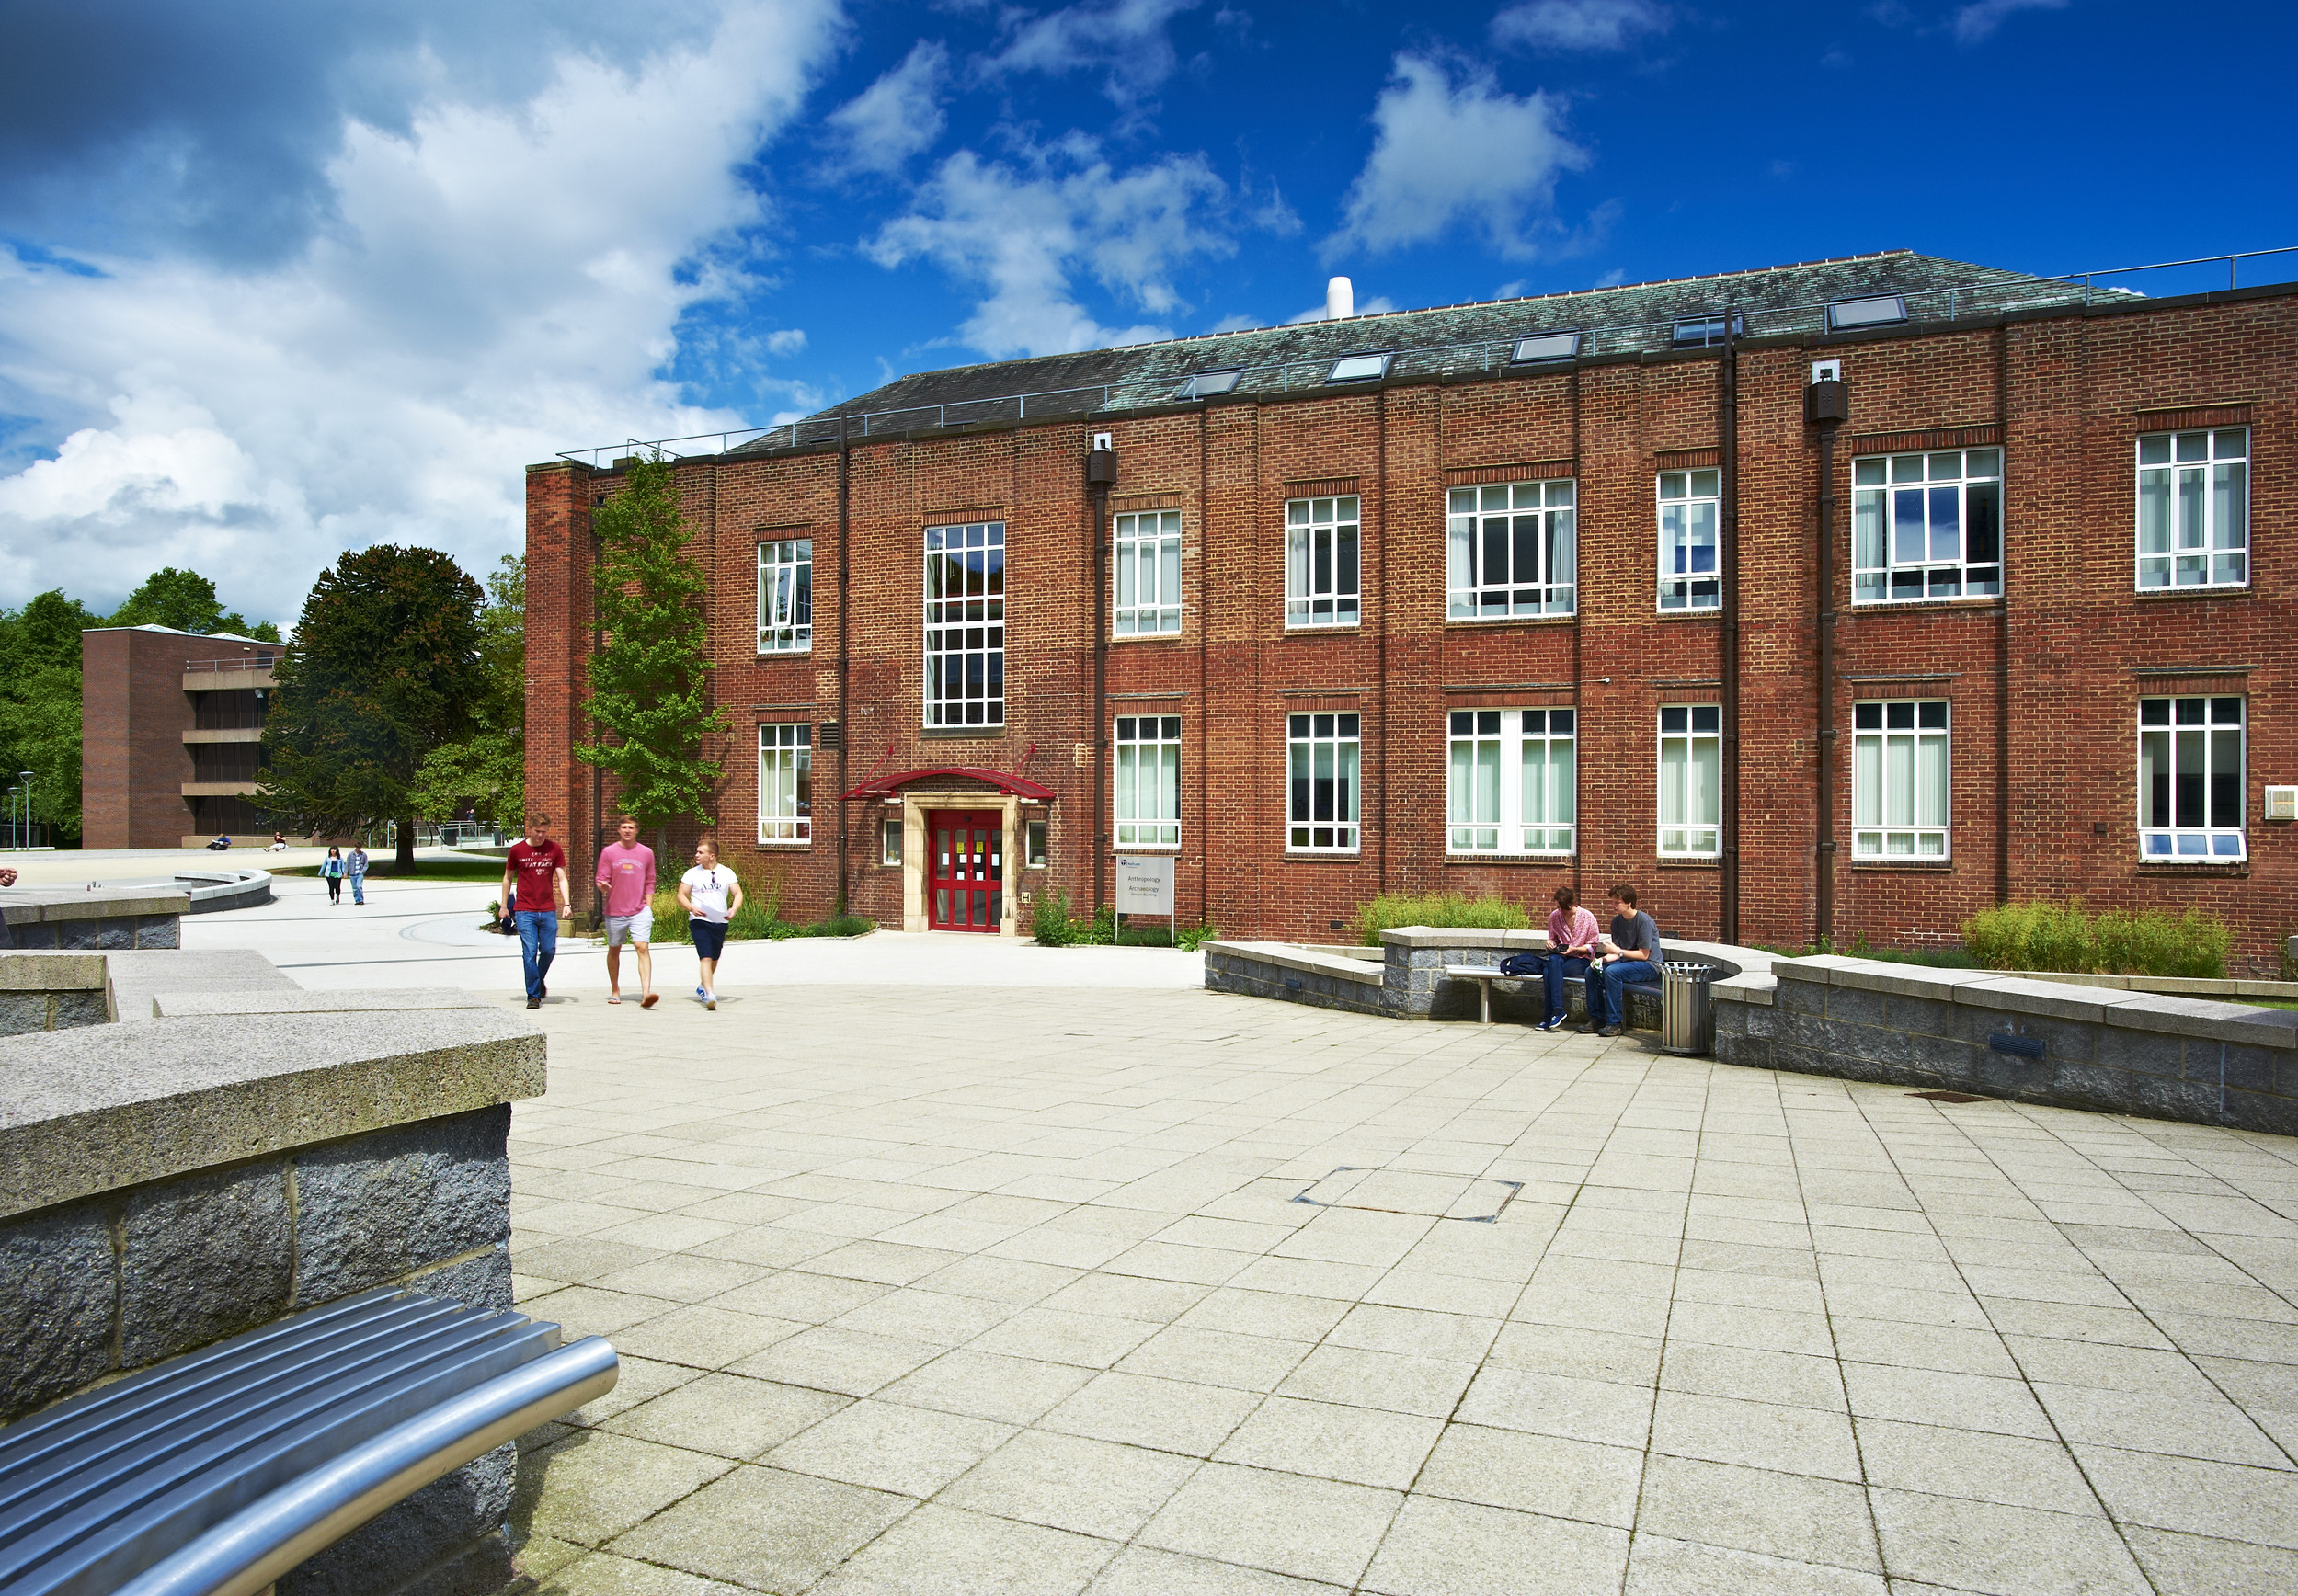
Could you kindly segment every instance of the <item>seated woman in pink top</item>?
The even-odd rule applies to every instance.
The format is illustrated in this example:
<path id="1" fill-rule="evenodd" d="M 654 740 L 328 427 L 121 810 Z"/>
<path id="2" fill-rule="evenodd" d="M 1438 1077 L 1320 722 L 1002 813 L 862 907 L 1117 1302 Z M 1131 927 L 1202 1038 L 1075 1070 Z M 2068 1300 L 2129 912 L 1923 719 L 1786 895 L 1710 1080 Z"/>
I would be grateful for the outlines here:
<path id="1" fill-rule="evenodd" d="M 1573 888 L 1560 887 L 1553 895 L 1554 907 L 1548 919 L 1549 950 L 1545 974 L 1545 1017 L 1537 1029 L 1551 1032 L 1560 1028 L 1567 1018 L 1568 1001 L 1563 984 L 1569 976 L 1587 976 L 1600 930 L 1595 916 L 1578 905 Z"/>

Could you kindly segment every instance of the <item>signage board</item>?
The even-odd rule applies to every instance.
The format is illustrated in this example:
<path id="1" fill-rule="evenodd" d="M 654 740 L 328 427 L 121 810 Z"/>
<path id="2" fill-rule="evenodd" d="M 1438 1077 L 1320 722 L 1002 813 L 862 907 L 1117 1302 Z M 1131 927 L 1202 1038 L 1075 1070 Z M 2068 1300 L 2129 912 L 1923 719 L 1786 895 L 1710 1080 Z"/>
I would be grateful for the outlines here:
<path id="1" fill-rule="evenodd" d="M 1121 916 L 1133 914 L 1168 916 L 1173 914 L 1174 859 L 1171 856 L 1118 856 L 1116 861 L 1115 908 Z"/>

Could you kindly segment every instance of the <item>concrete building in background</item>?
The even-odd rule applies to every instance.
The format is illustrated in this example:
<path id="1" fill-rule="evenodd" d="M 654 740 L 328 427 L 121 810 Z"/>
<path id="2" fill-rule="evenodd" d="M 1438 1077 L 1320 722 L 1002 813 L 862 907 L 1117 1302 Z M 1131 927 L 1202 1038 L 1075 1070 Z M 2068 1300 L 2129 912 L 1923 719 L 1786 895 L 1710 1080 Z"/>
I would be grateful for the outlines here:
<path id="1" fill-rule="evenodd" d="M 220 832 L 240 838 L 269 836 L 272 822 L 255 804 L 263 718 L 282 644 L 231 634 L 196 634 L 154 625 L 91 629 L 83 633 L 83 846 L 89 849 L 171 848 L 203 844 Z"/>
<path id="2" fill-rule="evenodd" d="M 1740 942 L 1940 944 L 1977 908 L 2026 897 L 2209 911 L 2236 927 L 2241 960 L 2274 959 L 2298 915 L 2298 283 L 2154 297 L 1896 252 L 1709 277 L 1315 323 L 914 374 L 801 423 L 713 442 L 676 464 L 693 552 L 705 568 L 714 700 L 734 721 L 715 810 L 721 854 L 792 920 L 851 906 L 888 925 L 1020 934 L 1050 893 L 1083 911 L 1111 896 L 1117 854 L 1172 858 L 1179 918 L 1238 935 L 1332 941 L 1376 894 L 1456 890 L 1544 908 L 1554 887 L 1635 883 L 1665 933 Z M 528 468 L 529 805 L 562 825 L 579 883 L 616 807 L 612 784 L 569 758 L 583 741 L 593 511 L 622 488 L 620 448 Z"/>

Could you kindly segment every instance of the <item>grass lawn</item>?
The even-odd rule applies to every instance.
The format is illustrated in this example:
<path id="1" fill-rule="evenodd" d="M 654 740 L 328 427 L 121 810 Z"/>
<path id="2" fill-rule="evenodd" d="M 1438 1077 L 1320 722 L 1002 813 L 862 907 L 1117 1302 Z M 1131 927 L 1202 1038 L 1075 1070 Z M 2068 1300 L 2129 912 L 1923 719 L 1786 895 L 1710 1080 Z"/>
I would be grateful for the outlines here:
<path id="1" fill-rule="evenodd" d="M 388 858 L 371 854 L 370 878 L 377 881 L 414 879 L 440 882 L 481 882 L 499 884 L 505 871 L 501 863 L 463 860 L 417 860 L 413 877 L 400 876 Z M 321 867 L 314 865 L 272 870 L 272 874 L 317 878 Z"/>

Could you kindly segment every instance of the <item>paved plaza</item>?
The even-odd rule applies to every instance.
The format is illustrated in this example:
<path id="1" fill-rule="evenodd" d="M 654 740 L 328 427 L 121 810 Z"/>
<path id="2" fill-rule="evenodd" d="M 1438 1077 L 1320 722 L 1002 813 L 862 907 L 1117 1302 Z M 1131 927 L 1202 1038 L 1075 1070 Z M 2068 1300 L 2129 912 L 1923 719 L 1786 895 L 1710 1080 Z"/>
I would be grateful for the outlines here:
<path id="1" fill-rule="evenodd" d="M 882 933 L 850 943 L 736 944 L 715 1015 L 692 1003 L 692 951 L 663 949 L 664 1005 L 609 1007 L 596 947 L 569 943 L 546 1005 L 552 1089 L 514 1113 L 514 1256 L 526 1307 L 622 1349 L 623 1378 L 612 1396 L 529 1438 L 514 1524 L 524 1570 L 553 1596 L 735 1596 L 736 1592 L 1453 1593 L 2260 1592 L 2298 1587 L 2298 1141 L 1730 1068 L 1569 1034 L 1378 1020 L 1205 993 L 1193 955 Z M 259 947 L 307 986 L 444 985 L 517 1003 L 517 955 L 474 928 L 486 886 L 377 884 L 366 911 L 329 907 L 316 881 L 283 879 L 274 906 L 186 920 L 186 945 Z"/>

